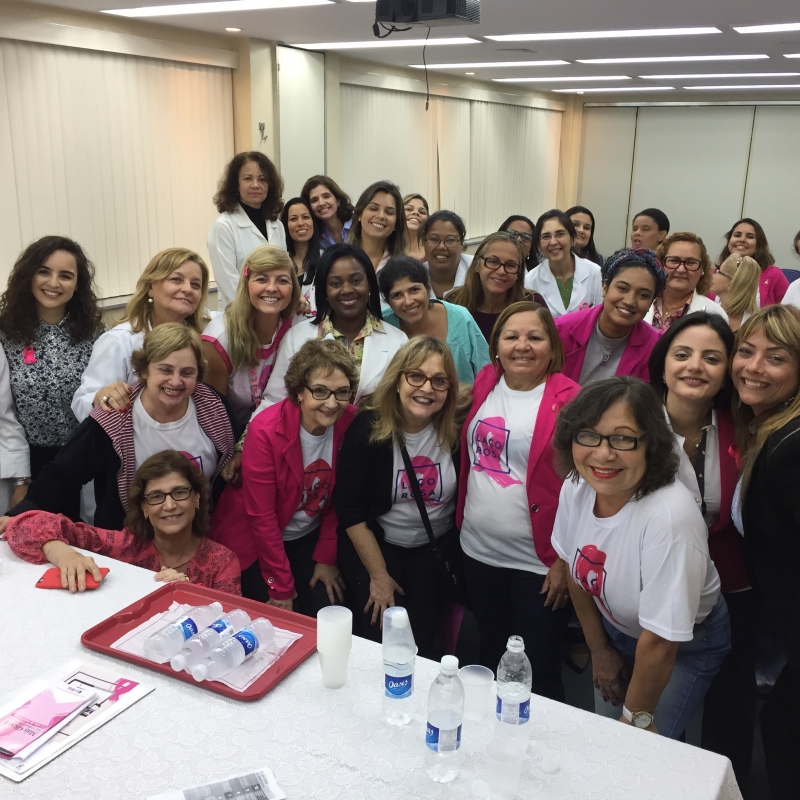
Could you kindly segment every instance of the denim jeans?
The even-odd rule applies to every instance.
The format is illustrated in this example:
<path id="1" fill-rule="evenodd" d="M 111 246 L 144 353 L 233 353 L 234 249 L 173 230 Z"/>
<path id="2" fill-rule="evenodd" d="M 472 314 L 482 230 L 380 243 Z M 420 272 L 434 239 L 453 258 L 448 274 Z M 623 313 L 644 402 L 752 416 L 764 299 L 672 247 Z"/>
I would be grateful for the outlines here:
<path id="1" fill-rule="evenodd" d="M 655 711 L 654 721 L 659 733 L 670 738 L 679 738 L 702 701 L 730 648 L 730 623 L 727 606 L 721 594 L 717 603 L 704 621 L 695 626 L 693 638 L 689 641 L 679 643 L 675 662 L 671 676 L 660 698 Z M 604 625 L 613 646 L 632 671 L 638 639 L 623 634 L 603 617 Z M 604 701 L 600 692 L 595 688 L 595 712 L 603 716 L 618 719 L 622 716 L 622 704 L 615 706 L 610 702 Z"/>

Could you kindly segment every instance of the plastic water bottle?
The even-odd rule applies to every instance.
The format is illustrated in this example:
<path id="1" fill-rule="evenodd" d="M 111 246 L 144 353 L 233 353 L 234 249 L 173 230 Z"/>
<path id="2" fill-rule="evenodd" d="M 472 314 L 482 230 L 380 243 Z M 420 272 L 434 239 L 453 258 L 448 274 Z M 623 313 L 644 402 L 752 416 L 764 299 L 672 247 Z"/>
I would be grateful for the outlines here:
<path id="1" fill-rule="evenodd" d="M 385 609 L 383 620 L 382 654 L 384 665 L 384 679 L 383 716 L 387 723 L 398 726 L 407 724 L 411 719 L 410 707 L 413 690 L 413 681 L 415 657 L 417 650 L 406 609 L 396 606 Z"/>
<path id="2" fill-rule="evenodd" d="M 220 646 L 213 649 L 201 663 L 192 668 L 191 673 L 194 679 L 199 682 L 206 680 L 216 680 L 226 675 L 237 667 L 259 650 L 268 649 L 275 639 L 275 630 L 271 622 L 260 617 L 246 627 L 224 640 Z"/>
<path id="3" fill-rule="evenodd" d="M 143 646 L 146 658 L 157 663 L 163 663 L 169 660 L 179 652 L 187 640 L 209 625 L 220 616 L 223 607 L 218 601 L 206 606 L 199 606 L 189 609 L 183 617 L 176 621 L 167 625 L 146 639 Z"/>
<path id="4" fill-rule="evenodd" d="M 465 697 L 462 683 L 458 675 L 458 660 L 455 656 L 447 655 L 442 658 L 440 673 L 431 686 L 428 699 L 428 706 L 425 759 L 426 763 L 426 772 L 433 781 L 442 783 L 452 781 L 458 773 L 461 763 L 460 747 Z"/>
<path id="5" fill-rule="evenodd" d="M 524 640 L 518 636 L 510 636 L 507 645 L 507 651 L 500 660 L 497 673 L 496 731 L 498 735 L 525 739 L 529 738 L 530 701 L 532 678 L 532 672 L 530 662 L 524 651 Z"/>
<path id="6" fill-rule="evenodd" d="M 215 648 L 221 645 L 223 641 L 246 626 L 251 622 L 251 618 L 245 611 L 237 609 L 225 614 L 206 628 L 202 630 L 187 640 L 180 652 L 171 659 L 171 665 L 174 671 L 191 670 L 194 666 L 202 662 L 205 657 Z"/>

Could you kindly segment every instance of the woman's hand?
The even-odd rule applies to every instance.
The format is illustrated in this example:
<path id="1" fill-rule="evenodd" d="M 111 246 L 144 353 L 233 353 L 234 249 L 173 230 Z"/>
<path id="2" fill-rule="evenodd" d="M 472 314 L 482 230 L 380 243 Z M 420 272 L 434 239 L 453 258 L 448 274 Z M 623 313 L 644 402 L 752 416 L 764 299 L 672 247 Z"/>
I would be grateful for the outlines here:
<path id="1" fill-rule="evenodd" d="M 649 732 L 658 733 L 658 729 L 654 722 L 646 728 L 640 728 L 640 730 L 644 730 Z M 630 722 L 623 714 L 618 721 L 628 725 L 632 726 L 632 722 Z"/>
<path id="2" fill-rule="evenodd" d="M 242 484 L 242 452 L 236 452 L 223 468 L 220 473 L 225 481 L 234 488 L 239 488 Z"/>
<path id="3" fill-rule="evenodd" d="M 321 581 L 324 585 L 329 599 L 332 604 L 340 603 L 344 602 L 344 594 L 345 584 L 340 571 L 337 566 L 324 564 L 320 563 L 316 563 L 312 577 L 309 583 L 310 588 L 313 589 L 316 584 Z"/>
<path id="4" fill-rule="evenodd" d="M 569 575 L 567 563 L 563 560 L 558 558 L 548 571 L 546 576 L 540 593 L 547 595 L 544 603 L 545 607 L 551 607 L 554 612 L 566 606 L 570 597 L 569 592 L 568 579 Z"/>
<path id="5" fill-rule="evenodd" d="M 49 540 L 42 545 L 42 552 L 49 561 L 60 570 L 62 588 L 69 589 L 70 593 L 86 591 L 86 572 L 90 572 L 99 585 L 103 577 L 93 558 L 89 556 L 85 556 L 61 540 Z"/>
<path id="6" fill-rule="evenodd" d="M 297 596 L 296 592 L 295 595 L 291 598 L 281 600 L 272 598 L 268 600 L 267 604 L 273 606 L 289 611 L 293 611 L 293 601 Z"/>
<path id="7" fill-rule="evenodd" d="M 593 681 L 595 686 L 601 693 L 604 701 L 610 701 L 614 706 L 624 702 L 626 693 L 627 669 L 622 659 L 611 646 L 605 648 L 592 651 Z"/>
<path id="8" fill-rule="evenodd" d="M 11 517 L 7 516 L 0 516 L 0 539 L 5 539 L 5 535 L 7 526 L 9 521 L 10 521 Z"/>
<path id="9" fill-rule="evenodd" d="M 384 610 L 395 605 L 394 592 L 404 595 L 404 591 L 387 572 L 370 577 L 370 595 L 364 610 L 365 615 L 372 608 L 371 624 L 374 625 L 379 619 L 381 627 Z"/>
<path id="10" fill-rule="evenodd" d="M 159 582 L 189 581 L 191 579 L 184 574 L 172 568 L 164 567 L 156 573 L 154 579 Z"/>
<path id="11" fill-rule="evenodd" d="M 121 412 L 127 411 L 131 406 L 129 395 L 130 387 L 125 383 L 120 380 L 98 390 L 93 400 L 93 406 L 101 408 L 106 411 L 111 411 L 115 410 Z"/>
<path id="12" fill-rule="evenodd" d="M 27 483 L 23 485 L 17 486 L 14 487 L 11 500 L 11 506 L 12 508 L 24 499 L 27 494 L 29 486 Z"/>
<path id="13" fill-rule="evenodd" d="M 296 314 L 298 316 L 306 316 L 311 309 L 311 304 L 308 298 L 301 295 L 299 300 L 297 309 Z"/>

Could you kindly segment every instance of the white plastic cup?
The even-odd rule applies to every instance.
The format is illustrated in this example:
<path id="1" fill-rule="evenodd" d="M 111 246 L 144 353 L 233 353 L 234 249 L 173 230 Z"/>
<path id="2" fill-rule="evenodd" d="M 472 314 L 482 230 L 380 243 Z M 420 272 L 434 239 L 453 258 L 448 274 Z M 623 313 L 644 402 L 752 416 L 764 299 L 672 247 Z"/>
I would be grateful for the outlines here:
<path id="1" fill-rule="evenodd" d="M 346 681 L 348 661 L 352 643 L 352 612 L 347 608 L 340 606 L 330 606 L 319 610 L 317 617 L 317 648 L 321 665 L 322 683 L 326 688 L 341 688 Z"/>
<path id="2" fill-rule="evenodd" d="M 488 786 L 490 800 L 515 800 L 520 785 L 522 765 L 525 757 L 526 747 L 524 743 L 516 739 L 504 737 L 492 739 L 485 747 L 486 765 L 486 778 Z"/>
<path id="3" fill-rule="evenodd" d="M 458 674 L 463 686 L 465 695 L 464 718 L 469 721 L 479 721 L 484 719 L 490 711 L 492 696 L 492 683 L 494 679 L 494 674 L 490 669 L 479 665 L 469 665 L 461 668 Z"/>

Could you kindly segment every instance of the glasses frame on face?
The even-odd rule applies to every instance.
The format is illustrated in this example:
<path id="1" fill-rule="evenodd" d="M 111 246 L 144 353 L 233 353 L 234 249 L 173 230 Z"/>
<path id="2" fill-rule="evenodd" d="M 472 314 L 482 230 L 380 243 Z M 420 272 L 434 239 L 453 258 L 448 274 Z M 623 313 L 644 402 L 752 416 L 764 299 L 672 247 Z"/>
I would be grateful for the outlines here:
<path id="1" fill-rule="evenodd" d="M 309 392 L 314 400 L 321 401 L 327 401 L 332 394 L 338 402 L 350 402 L 353 395 L 353 389 L 350 387 L 342 387 L 333 391 L 327 387 L 319 386 L 312 387 L 308 385 L 304 385 L 305 389 Z"/>
<path id="2" fill-rule="evenodd" d="M 183 501 L 190 498 L 194 491 L 192 487 L 181 486 L 175 488 L 168 492 L 154 491 L 143 495 L 144 501 L 151 506 L 162 505 L 168 496 L 175 502 Z"/>
<path id="3" fill-rule="evenodd" d="M 581 430 L 573 434 L 572 442 L 584 447 L 593 448 L 599 447 L 605 439 L 608 443 L 609 447 L 614 450 L 628 452 L 638 450 L 639 444 L 645 437 L 644 435 L 637 437 L 618 434 L 608 435 L 602 435 L 594 431 L 586 430 Z M 587 438 L 592 439 L 592 443 L 587 442 Z M 583 437 L 584 441 L 580 441 Z"/>
<path id="4" fill-rule="evenodd" d="M 733 276 L 730 276 L 723 272 L 721 268 L 717 266 L 714 270 L 714 273 L 722 275 L 724 277 L 729 280 L 729 281 L 733 279 Z"/>
<path id="5" fill-rule="evenodd" d="M 702 260 L 695 258 L 682 259 L 677 256 L 665 256 L 663 263 L 665 268 L 672 269 L 674 270 L 683 265 L 688 272 L 695 272 L 702 268 Z M 690 266 L 689 262 L 692 262 L 694 266 Z"/>
<path id="6" fill-rule="evenodd" d="M 503 231 L 510 236 L 515 240 L 520 239 L 525 242 L 528 243 L 533 241 L 533 235 L 527 233 L 521 232 L 511 228 L 508 228 Z"/>
<path id="7" fill-rule="evenodd" d="M 552 234 L 548 233 L 542 234 L 539 238 L 539 242 L 545 244 L 549 242 L 553 239 L 570 239 L 572 238 L 568 231 L 561 229 Z"/>
<path id="8" fill-rule="evenodd" d="M 432 390 L 436 392 L 447 392 L 453 384 L 447 376 L 438 375 L 431 377 L 426 375 L 418 370 L 407 370 L 402 373 L 407 383 L 414 388 L 420 388 L 424 387 L 426 383 L 430 382 Z M 438 387 L 434 382 L 439 383 Z"/>
<path id="9" fill-rule="evenodd" d="M 518 262 L 512 261 L 503 262 L 495 256 L 481 256 L 485 267 L 491 271 L 497 271 L 502 267 L 507 274 L 514 275 L 519 273 L 521 266 Z"/>
<path id="10" fill-rule="evenodd" d="M 440 245 L 444 245 L 449 250 L 455 249 L 457 246 L 461 246 L 463 243 L 459 237 L 455 236 L 448 236 L 443 239 L 428 237 L 424 239 L 424 244 L 433 249 Z"/>

